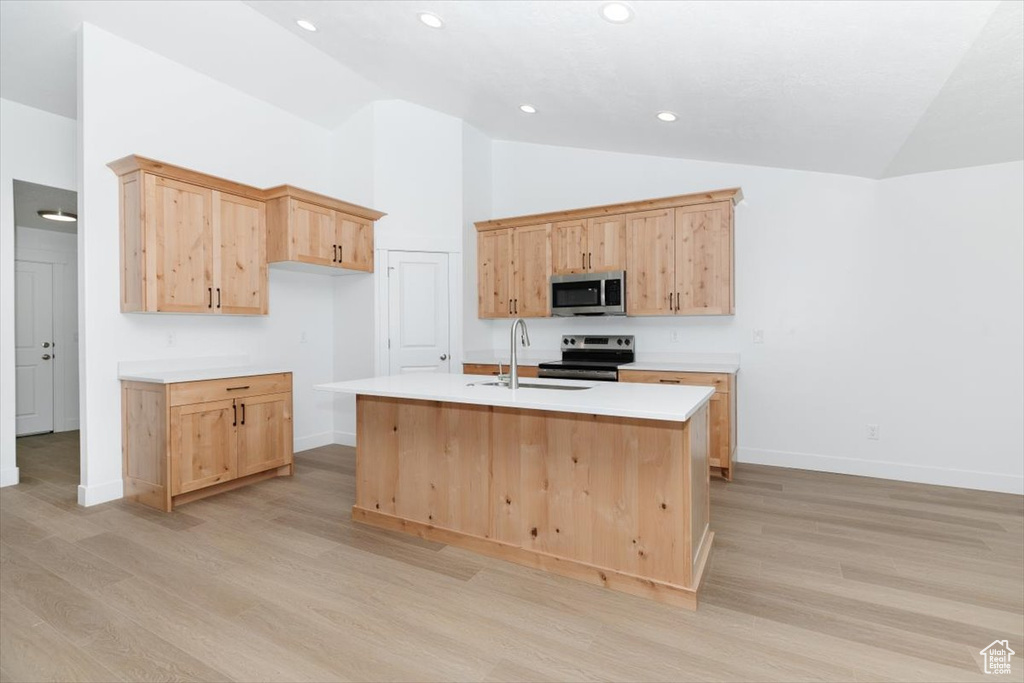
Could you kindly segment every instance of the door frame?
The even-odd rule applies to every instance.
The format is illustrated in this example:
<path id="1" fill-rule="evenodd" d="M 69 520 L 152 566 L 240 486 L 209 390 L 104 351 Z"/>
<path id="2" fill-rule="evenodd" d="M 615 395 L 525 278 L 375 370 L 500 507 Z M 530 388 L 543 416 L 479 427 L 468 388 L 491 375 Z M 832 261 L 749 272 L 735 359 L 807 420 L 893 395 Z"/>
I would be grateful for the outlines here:
<path id="1" fill-rule="evenodd" d="M 80 415 L 71 415 L 65 400 L 67 394 L 69 365 L 68 350 L 75 346 L 72 342 L 73 336 L 78 330 L 77 326 L 66 325 L 66 313 L 69 303 L 66 296 L 67 276 L 72 259 L 77 266 L 77 252 L 17 247 L 16 245 L 14 262 L 22 261 L 48 264 L 52 266 L 53 316 L 53 330 L 55 343 L 53 401 L 53 433 L 80 429 Z M 76 276 L 74 283 L 77 291 L 78 284 Z"/>
<path id="2" fill-rule="evenodd" d="M 449 306 L 449 373 L 462 374 L 462 320 L 463 310 L 462 253 L 457 251 L 404 249 L 375 249 L 374 255 L 375 307 L 375 329 L 374 360 L 375 374 L 381 376 L 388 375 L 390 371 L 389 326 L 389 297 L 390 293 L 388 271 L 389 254 L 393 252 L 400 253 L 444 254 L 448 256 Z"/>

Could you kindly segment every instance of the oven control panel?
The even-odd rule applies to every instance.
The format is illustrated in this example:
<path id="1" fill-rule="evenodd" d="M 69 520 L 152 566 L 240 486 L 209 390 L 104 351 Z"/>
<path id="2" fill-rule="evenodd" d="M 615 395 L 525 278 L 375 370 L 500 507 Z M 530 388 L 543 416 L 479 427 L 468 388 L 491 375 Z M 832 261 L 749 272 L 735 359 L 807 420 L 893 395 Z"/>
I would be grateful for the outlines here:
<path id="1" fill-rule="evenodd" d="M 634 350 L 634 335 L 607 336 L 585 335 L 567 335 L 562 338 L 561 350 L 591 350 L 595 351 L 620 350 Z"/>

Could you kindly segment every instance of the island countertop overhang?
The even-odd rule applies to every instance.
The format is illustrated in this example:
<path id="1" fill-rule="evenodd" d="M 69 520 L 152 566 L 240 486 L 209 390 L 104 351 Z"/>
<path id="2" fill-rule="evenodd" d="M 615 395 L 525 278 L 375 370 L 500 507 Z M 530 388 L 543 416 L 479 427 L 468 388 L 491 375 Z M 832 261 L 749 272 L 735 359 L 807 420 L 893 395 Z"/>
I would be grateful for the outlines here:
<path id="1" fill-rule="evenodd" d="M 515 390 L 494 386 L 482 386 L 482 382 L 493 381 L 478 375 L 435 373 L 411 374 L 387 376 L 316 385 L 317 390 L 347 394 L 534 410 L 678 422 L 686 422 L 716 393 L 713 387 L 577 381 L 566 380 L 528 379 L 531 384 L 573 385 L 588 386 L 585 390 L 559 390 L 521 387 Z"/>

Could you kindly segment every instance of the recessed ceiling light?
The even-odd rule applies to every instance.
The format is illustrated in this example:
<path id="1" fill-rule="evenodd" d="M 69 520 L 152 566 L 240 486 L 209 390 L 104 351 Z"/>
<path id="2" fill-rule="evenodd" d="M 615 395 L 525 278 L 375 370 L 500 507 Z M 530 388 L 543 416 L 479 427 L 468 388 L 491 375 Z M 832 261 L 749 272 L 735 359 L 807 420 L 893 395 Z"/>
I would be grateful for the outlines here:
<path id="1" fill-rule="evenodd" d="M 523 104 L 519 107 L 522 112 L 529 114 L 533 114 L 537 111 L 535 107 L 529 104 Z"/>
<path id="2" fill-rule="evenodd" d="M 77 216 L 78 215 L 60 210 L 41 210 L 37 212 L 40 217 L 50 220 L 61 222 L 77 222 Z"/>
<path id="3" fill-rule="evenodd" d="M 605 4 L 601 8 L 601 13 L 604 19 L 612 23 L 620 24 L 629 22 L 634 17 L 634 11 L 630 6 L 621 2 L 610 2 Z"/>
<path id="4" fill-rule="evenodd" d="M 428 12 L 422 12 L 417 15 L 421 22 L 429 27 L 437 29 L 442 28 L 444 24 L 443 20 L 435 14 Z"/>
<path id="5" fill-rule="evenodd" d="M 659 120 L 665 122 L 672 122 L 676 121 L 678 117 L 675 113 L 668 111 L 659 111 L 656 116 Z"/>
<path id="6" fill-rule="evenodd" d="M 301 19 L 296 21 L 297 25 L 307 31 L 313 32 L 317 32 L 317 28 L 313 23 L 305 19 Z"/>

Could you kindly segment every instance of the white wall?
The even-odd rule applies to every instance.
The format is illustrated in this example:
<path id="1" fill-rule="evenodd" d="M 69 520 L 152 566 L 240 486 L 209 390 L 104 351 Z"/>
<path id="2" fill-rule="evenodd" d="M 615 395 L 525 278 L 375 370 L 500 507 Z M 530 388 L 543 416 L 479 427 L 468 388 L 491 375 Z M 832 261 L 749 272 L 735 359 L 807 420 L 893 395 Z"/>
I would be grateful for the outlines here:
<path id="1" fill-rule="evenodd" d="M 54 432 L 79 429 L 79 364 L 77 298 L 77 234 L 18 226 L 15 231 L 16 260 L 48 263 L 53 266 L 53 277 L 54 395 Z"/>
<path id="2" fill-rule="evenodd" d="M 1021 238 L 1024 218 L 1020 201 L 1024 164 L 1016 163 L 878 181 L 834 175 L 495 141 L 493 147 L 492 218 L 742 185 L 746 200 L 736 208 L 736 316 L 718 317 L 538 320 L 528 322 L 534 347 L 556 353 L 562 332 L 635 333 L 640 352 L 739 352 L 742 358 L 739 379 L 739 460 L 977 488 L 1024 492 L 1024 450 L 1019 419 L 1024 410 Z M 466 349 L 504 349 L 508 322 L 467 321 Z M 880 424 L 880 441 L 866 440 L 866 424 Z M 752 344 L 753 329 L 764 329 L 764 345 Z M 465 315 L 476 318 L 475 305 Z"/>
<path id="3" fill-rule="evenodd" d="M 492 329 L 490 322 L 477 318 L 478 302 L 477 235 L 474 223 L 492 218 L 492 140 L 468 124 L 463 131 L 463 153 L 462 166 L 463 188 L 463 305 L 465 325 L 464 334 L 467 349 L 478 350 L 490 345 L 481 346 L 481 340 L 489 339 Z"/>
<path id="4" fill-rule="evenodd" d="M 117 361 L 246 353 L 255 361 L 287 362 L 294 371 L 294 425 L 297 450 L 333 441 L 332 397 L 312 390 L 312 385 L 333 379 L 333 283 L 329 277 L 270 269 L 269 317 L 120 314 L 119 308 L 118 237 L 118 192 L 116 176 L 105 164 L 133 152 L 260 187 L 286 183 L 334 195 L 331 179 L 338 176 L 330 153 L 331 133 L 86 23 L 81 33 L 79 95 L 81 138 L 80 284 L 83 452 L 83 485 L 79 492 L 80 503 L 93 504 L 121 496 L 120 414 L 110 407 L 120 405 Z"/>
<path id="5" fill-rule="evenodd" d="M 15 179 L 76 191 L 76 124 L 74 120 L 52 114 L 0 98 L 0 486 L 18 484 L 18 474 L 15 453 L 15 367 L 13 323 L 14 317 L 14 248 L 15 234 L 13 199 L 13 183 Z"/>

